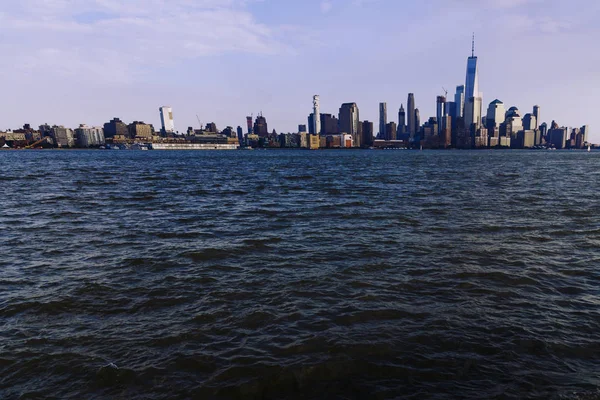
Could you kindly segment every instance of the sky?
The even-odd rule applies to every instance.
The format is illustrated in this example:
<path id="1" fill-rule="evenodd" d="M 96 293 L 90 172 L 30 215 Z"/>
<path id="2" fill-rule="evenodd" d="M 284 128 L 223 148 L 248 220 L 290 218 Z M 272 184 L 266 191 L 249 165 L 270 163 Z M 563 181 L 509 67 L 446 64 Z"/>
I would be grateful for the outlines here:
<path id="1" fill-rule="evenodd" d="M 76 127 L 80 124 L 100 125 L 117 116 L 127 123 L 140 120 L 160 128 L 159 106 L 172 106 L 176 129 L 183 132 L 189 126 L 198 127 L 198 117 L 202 123 L 215 122 L 219 128 L 245 126 L 245 115 L 264 113 L 270 131 L 295 132 L 299 124 L 306 124 L 314 93 L 321 96 L 321 112 L 337 114 L 342 102 L 357 102 L 362 120 L 378 121 L 379 102 L 387 102 L 389 120 L 397 121 L 397 110 L 413 91 L 423 122 L 435 113 L 436 97 L 447 89 L 450 97 L 458 84 L 464 84 L 467 58 L 471 52 L 471 37 L 474 31 L 484 107 L 496 98 L 527 113 L 538 103 L 543 122 L 555 120 L 562 126 L 590 125 L 592 142 L 600 143 L 600 116 L 596 105 L 600 88 L 600 2 L 593 0 L 336 0 L 5 0 L 0 10 L 0 74 L 3 78 L 0 105 L 0 130 L 45 123 Z"/>

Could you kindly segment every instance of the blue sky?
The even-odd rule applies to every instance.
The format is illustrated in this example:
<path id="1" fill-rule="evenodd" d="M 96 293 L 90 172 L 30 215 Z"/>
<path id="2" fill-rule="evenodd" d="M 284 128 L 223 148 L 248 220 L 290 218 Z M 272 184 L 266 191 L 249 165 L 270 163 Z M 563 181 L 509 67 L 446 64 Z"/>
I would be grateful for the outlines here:
<path id="1" fill-rule="evenodd" d="M 0 129 L 15 128 L 26 122 L 60 124 L 76 127 L 80 123 L 99 125 L 116 116 L 127 122 L 141 120 L 159 126 L 158 107 L 172 105 L 177 130 L 197 125 L 196 113 L 204 123 L 214 121 L 219 127 L 245 125 L 245 116 L 262 110 L 272 131 L 295 131 L 311 111 L 312 94 L 321 94 L 321 111 L 336 114 L 341 103 L 354 101 L 359 105 L 361 119 L 378 120 L 378 102 L 388 102 L 389 120 L 396 120 L 399 105 L 406 102 L 407 92 L 414 92 L 422 120 L 434 114 L 436 97 L 444 87 L 453 93 L 457 84 L 463 84 L 472 31 L 477 35 L 476 49 L 480 66 L 480 85 L 485 105 L 497 98 L 528 113 L 535 103 L 541 106 L 542 120 L 568 126 L 591 125 L 592 140 L 600 143 L 600 116 L 595 109 L 600 86 L 600 28 L 596 21 L 600 15 L 600 2 L 592 0 L 426 0 L 128 0 L 24 0 L 5 3 L 0 11 L 0 72 L 5 79 L 1 99 Z"/>

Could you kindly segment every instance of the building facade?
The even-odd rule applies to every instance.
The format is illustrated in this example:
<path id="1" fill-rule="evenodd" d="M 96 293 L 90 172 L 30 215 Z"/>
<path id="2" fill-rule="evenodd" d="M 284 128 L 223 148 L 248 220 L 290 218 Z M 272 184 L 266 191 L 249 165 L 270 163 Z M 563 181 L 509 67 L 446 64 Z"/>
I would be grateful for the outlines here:
<path id="1" fill-rule="evenodd" d="M 175 131 L 173 115 L 172 108 L 168 106 L 164 106 L 159 108 L 161 123 L 162 132 L 166 134 L 167 133 L 172 133 Z"/>

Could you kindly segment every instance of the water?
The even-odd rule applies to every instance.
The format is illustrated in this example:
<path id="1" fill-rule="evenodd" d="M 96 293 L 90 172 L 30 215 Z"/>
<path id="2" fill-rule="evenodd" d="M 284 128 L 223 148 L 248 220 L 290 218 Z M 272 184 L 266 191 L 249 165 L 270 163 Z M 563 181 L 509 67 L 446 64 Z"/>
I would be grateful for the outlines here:
<path id="1" fill-rule="evenodd" d="M 600 153 L 503 151 L 290 151 L 214 152 L 0 151 L 0 239 L 0 399 L 188 399 L 216 399 L 503 398 L 597 399 L 600 385 Z"/>

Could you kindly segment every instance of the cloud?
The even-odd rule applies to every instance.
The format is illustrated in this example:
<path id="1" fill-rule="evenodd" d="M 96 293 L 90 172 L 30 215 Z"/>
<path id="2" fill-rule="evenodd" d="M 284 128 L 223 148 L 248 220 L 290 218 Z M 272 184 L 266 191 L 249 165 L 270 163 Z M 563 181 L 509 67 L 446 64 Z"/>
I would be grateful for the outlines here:
<path id="1" fill-rule="evenodd" d="M 286 46 L 277 39 L 275 30 L 257 21 L 247 9 L 248 0 L 79 0 L 23 0 L 6 6 L 0 16 L 0 35 L 20 46 L 2 46 L 3 54 L 10 59 L 22 60 L 27 66 L 24 72 L 34 73 L 35 69 L 60 75 L 71 75 L 75 78 L 99 80 L 116 83 L 124 83 L 134 79 L 137 73 L 152 66 L 168 65 L 185 60 L 231 53 L 276 54 L 285 50 Z M 4 73 L 9 66 L 4 65 L 1 69 Z M 11 71 L 18 74 L 24 71 Z"/>
<path id="2" fill-rule="evenodd" d="M 322 1 L 320 5 L 321 11 L 323 13 L 327 13 L 331 10 L 333 6 L 331 2 L 329 1 Z"/>

